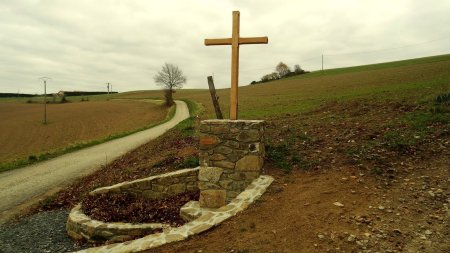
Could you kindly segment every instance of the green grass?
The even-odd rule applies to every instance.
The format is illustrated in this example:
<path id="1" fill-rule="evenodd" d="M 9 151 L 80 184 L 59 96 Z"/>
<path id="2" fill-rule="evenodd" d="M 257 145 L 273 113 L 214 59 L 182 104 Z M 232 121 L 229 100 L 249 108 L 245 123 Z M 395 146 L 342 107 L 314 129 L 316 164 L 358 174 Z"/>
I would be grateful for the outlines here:
<path id="1" fill-rule="evenodd" d="M 198 115 L 202 113 L 203 109 L 201 105 L 197 103 L 187 99 L 181 99 L 187 104 L 189 111 L 190 117 L 184 120 L 175 126 L 175 129 L 179 130 L 186 136 L 194 136 L 196 133 L 195 126 L 196 120 Z"/>
<path id="2" fill-rule="evenodd" d="M 420 101 L 424 100 L 450 89 L 450 55 L 439 56 L 355 67 L 327 70 L 323 74 L 313 73 L 266 83 L 239 87 L 239 118 L 244 119 L 266 118 L 284 113 L 303 113 L 314 109 L 324 104 L 335 101 L 345 101 L 362 98 Z M 207 89 L 201 90 L 180 90 L 175 94 L 176 98 L 194 100 L 205 107 L 203 118 L 211 118 L 215 117 L 210 95 Z M 223 113 L 227 117 L 229 106 L 229 89 L 217 89 L 217 94 L 220 98 L 219 102 Z M 157 91 L 141 91 L 140 94 L 134 92 L 133 96 L 155 96 Z"/>
<path id="3" fill-rule="evenodd" d="M 133 131 L 128 131 L 115 134 L 109 136 L 101 139 L 78 143 L 69 146 L 64 148 L 52 151 L 39 154 L 35 154 L 29 155 L 28 159 L 22 159 L 11 162 L 5 163 L 0 163 L 0 172 L 15 169 L 33 164 L 35 163 L 44 161 L 72 152 L 85 148 L 104 143 L 109 141 L 127 136 L 137 132 L 141 131 L 157 126 L 166 122 L 173 118 L 176 111 L 176 107 L 172 106 L 168 111 L 166 118 L 162 121 L 140 128 Z"/>
<path id="4" fill-rule="evenodd" d="M 179 164 L 177 166 L 178 169 L 189 168 L 194 168 L 198 166 L 199 166 L 199 158 L 195 156 L 189 156 Z"/>
<path id="5" fill-rule="evenodd" d="M 442 61 L 446 61 L 450 60 L 450 54 L 442 55 L 411 59 L 398 61 L 374 64 L 356 66 L 340 68 L 320 70 L 312 72 L 302 75 L 294 76 L 289 79 L 297 79 L 318 77 L 356 72 L 366 71 L 379 70 L 389 68 L 404 67 L 414 65 L 439 62 Z"/>
<path id="6" fill-rule="evenodd" d="M 437 94 L 450 90 L 450 54 L 444 55 L 368 65 L 326 70 L 260 84 L 239 87 L 239 118 L 244 119 L 266 118 L 284 113 L 302 113 L 307 112 L 327 103 L 335 101 L 345 101 L 363 98 L 394 100 L 424 101 Z M 216 118 L 209 93 L 205 83 L 205 89 L 180 89 L 174 95 L 175 99 L 184 99 L 195 101 L 204 108 L 200 117 L 205 118 Z M 141 98 L 162 97 L 160 89 L 152 91 L 137 91 L 121 93 L 116 97 L 127 98 Z M 227 117 L 229 109 L 229 89 L 217 89 L 217 94 L 220 98 L 219 101 L 223 114 Z"/>
<path id="7" fill-rule="evenodd" d="M 448 104 L 442 105 L 444 109 L 438 110 L 432 109 L 436 106 L 441 106 L 440 104 L 436 105 L 436 101 L 441 97 L 447 93 L 440 94 L 434 98 L 421 102 L 422 108 L 408 113 L 401 118 L 401 124 L 405 127 L 400 130 L 390 130 L 385 133 L 383 137 L 386 142 L 388 147 L 392 150 L 405 153 L 409 150 L 409 148 L 420 144 L 424 139 L 432 133 L 429 126 L 436 125 L 440 125 L 444 126 L 442 133 L 446 132 L 450 132 L 450 105 Z"/>

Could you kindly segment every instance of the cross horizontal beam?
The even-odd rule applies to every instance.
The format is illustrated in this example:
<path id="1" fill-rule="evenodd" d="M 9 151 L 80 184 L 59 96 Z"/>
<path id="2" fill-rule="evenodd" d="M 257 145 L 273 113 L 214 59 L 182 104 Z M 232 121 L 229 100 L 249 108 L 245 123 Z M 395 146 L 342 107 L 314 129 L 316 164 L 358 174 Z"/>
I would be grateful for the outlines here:
<path id="1" fill-rule="evenodd" d="M 252 37 L 248 38 L 242 37 L 240 38 L 239 39 L 239 44 L 268 44 L 268 37 Z"/>
<path id="2" fill-rule="evenodd" d="M 248 44 L 268 44 L 268 37 L 251 37 L 247 38 L 243 37 L 240 37 L 239 40 L 239 45 Z M 205 39 L 204 43 L 206 46 L 223 45 L 232 45 L 232 38 L 221 38 L 219 39 Z"/>
<path id="3" fill-rule="evenodd" d="M 217 45 L 231 45 L 232 43 L 232 39 L 230 38 L 222 38 L 218 39 L 205 39 L 204 45 L 205 44 L 206 46 Z"/>

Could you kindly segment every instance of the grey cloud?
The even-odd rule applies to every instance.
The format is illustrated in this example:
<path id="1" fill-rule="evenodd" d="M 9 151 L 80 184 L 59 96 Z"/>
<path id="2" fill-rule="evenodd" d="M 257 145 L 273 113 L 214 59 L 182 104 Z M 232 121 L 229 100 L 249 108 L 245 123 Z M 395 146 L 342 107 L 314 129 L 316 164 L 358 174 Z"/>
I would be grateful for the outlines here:
<path id="1" fill-rule="evenodd" d="M 104 83 L 110 81 L 117 90 L 157 89 L 152 77 L 166 61 L 178 65 L 188 77 L 186 88 L 206 88 L 206 76 L 214 73 L 217 88 L 229 88 L 230 60 L 231 50 L 229 46 L 204 47 L 203 38 L 229 37 L 231 33 L 231 10 L 241 10 L 241 36 L 269 36 L 269 45 L 246 45 L 241 47 L 240 70 L 240 84 L 247 84 L 272 71 L 280 60 L 290 65 L 299 64 L 305 69 L 312 70 L 320 69 L 321 53 L 325 53 L 325 68 L 339 67 L 448 53 L 450 35 L 445 24 L 449 23 L 450 1 L 436 1 L 432 4 L 414 0 L 382 1 L 358 1 L 354 0 L 338 1 L 278 1 L 274 0 L 264 1 L 250 0 L 244 1 L 206 0 L 190 1 L 174 0 L 158 1 L 80 0 L 76 1 L 50 0 L 18 0 L 0 2 L 0 92 L 40 92 L 41 86 L 37 78 L 44 75 L 54 78 L 49 84 L 50 91 L 83 89 L 90 90 L 106 89 Z M 442 37 L 449 39 L 437 41 L 395 50 L 381 50 L 433 40 Z"/>

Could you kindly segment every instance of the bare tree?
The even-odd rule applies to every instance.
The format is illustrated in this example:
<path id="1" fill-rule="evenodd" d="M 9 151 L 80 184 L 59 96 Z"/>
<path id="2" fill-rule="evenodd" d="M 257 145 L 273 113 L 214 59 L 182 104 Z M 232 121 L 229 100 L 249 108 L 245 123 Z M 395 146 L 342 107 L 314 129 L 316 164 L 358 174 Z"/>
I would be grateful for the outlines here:
<path id="1" fill-rule="evenodd" d="M 267 74 L 262 77 L 261 78 L 261 82 L 265 82 L 269 81 L 269 77 L 270 79 L 269 74 Z"/>
<path id="2" fill-rule="evenodd" d="M 272 72 L 272 73 L 264 75 L 261 79 L 261 82 L 266 82 L 275 80 L 280 79 L 280 77 L 279 73 L 275 72 Z"/>
<path id="3" fill-rule="evenodd" d="M 269 80 L 276 80 L 280 78 L 280 75 L 276 72 L 271 72 L 273 73 L 269 74 Z"/>
<path id="4" fill-rule="evenodd" d="M 166 104 L 170 106 L 174 103 L 173 101 L 172 94 L 175 88 L 182 88 L 184 83 L 186 83 L 187 79 L 183 74 L 182 70 L 178 68 L 179 67 L 172 64 L 166 63 L 162 66 L 162 70 L 157 73 L 154 77 L 154 81 L 155 81 L 157 85 L 162 86 L 165 91 L 164 92 Z"/>
<path id="5" fill-rule="evenodd" d="M 303 74 L 306 72 L 299 66 L 301 65 L 296 64 L 294 67 L 294 73 L 297 74 Z"/>
<path id="6" fill-rule="evenodd" d="M 280 77 L 283 77 L 290 73 L 291 71 L 287 65 L 285 63 L 281 62 L 276 66 L 276 71 L 278 72 Z"/>

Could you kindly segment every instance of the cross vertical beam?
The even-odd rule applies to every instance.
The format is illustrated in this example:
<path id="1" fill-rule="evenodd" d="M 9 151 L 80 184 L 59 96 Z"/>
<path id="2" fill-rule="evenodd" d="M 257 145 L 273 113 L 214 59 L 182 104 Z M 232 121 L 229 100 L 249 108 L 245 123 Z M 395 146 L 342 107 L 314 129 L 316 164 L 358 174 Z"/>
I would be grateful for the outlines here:
<path id="1" fill-rule="evenodd" d="M 232 38 L 210 39 L 205 39 L 205 46 L 220 45 L 232 45 L 231 75 L 230 105 L 230 119 L 235 121 L 238 117 L 238 92 L 239 70 L 239 46 L 243 44 L 268 44 L 268 37 L 263 37 L 241 38 L 240 35 L 240 15 L 239 11 L 233 11 L 232 34 Z"/>
<path id="2" fill-rule="evenodd" d="M 240 21 L 240 15 L 239 11 L 233 11 L 232 37 L 232 49 L 231 72 L 231 79 L 230 102 L 230 120 L 236 120 L 238 116 L 238 90 L 239 68 L 239 53 Z"/>

